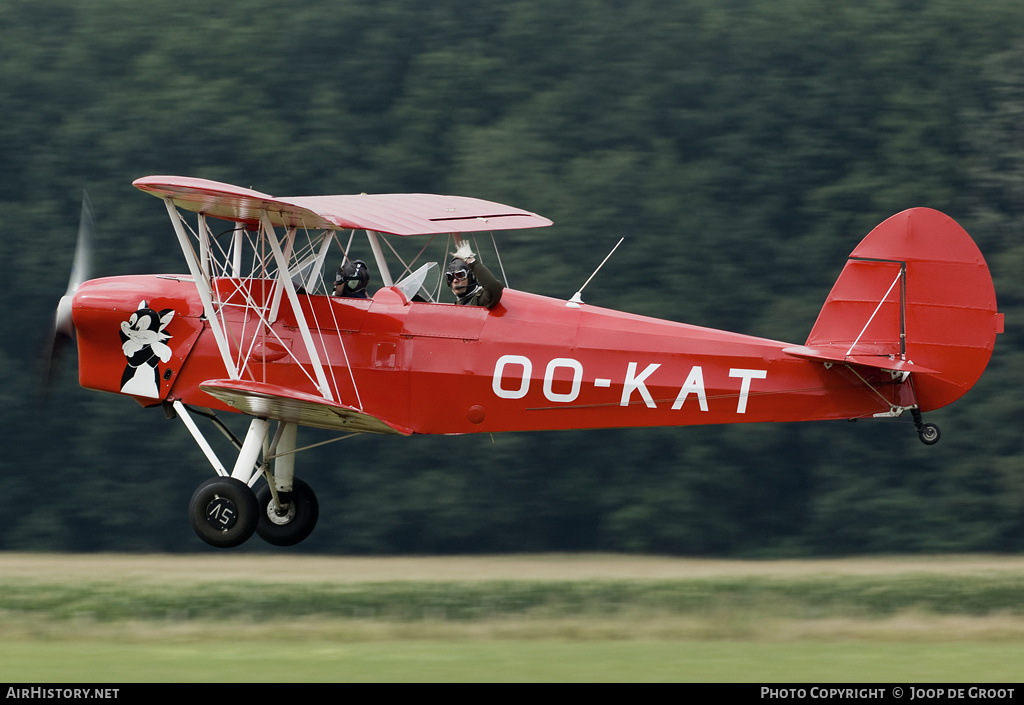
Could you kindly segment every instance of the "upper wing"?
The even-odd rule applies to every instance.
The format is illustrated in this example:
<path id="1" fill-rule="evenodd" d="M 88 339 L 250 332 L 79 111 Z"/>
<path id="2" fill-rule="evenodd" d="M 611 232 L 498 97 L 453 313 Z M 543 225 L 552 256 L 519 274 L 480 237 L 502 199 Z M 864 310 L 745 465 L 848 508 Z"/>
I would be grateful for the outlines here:
<path id="1" fill-rule="evenodd" d="M 368 433 L 411 435 L 411 431 L 349 406 L 328 401 L 321 397 L 274 385 L 254 381 L 222 379 L 203 382 L 200 386 L 201 390 L 245 414 L 296 423 L 301 425 L 334 430 Z"/>
<path id="2" fill-rule="evenodd" d="M 260 212 L 267 211 L 274 226 L 301 227 L 309 229 L 361 229 L 398 235 L 410 235 L 503 230 L 551 226 L 552 221 L 529 211 L 475 198 L 429 194 L 375 194 L 320 196 L 275 197 L 253 190 L 205 179 L 171 176 L 148 176 L 133 181 L 134 186 L 157 197 L 172 199 L 176 206 L 225 220 L 254 224 L 260 221 Z"/>

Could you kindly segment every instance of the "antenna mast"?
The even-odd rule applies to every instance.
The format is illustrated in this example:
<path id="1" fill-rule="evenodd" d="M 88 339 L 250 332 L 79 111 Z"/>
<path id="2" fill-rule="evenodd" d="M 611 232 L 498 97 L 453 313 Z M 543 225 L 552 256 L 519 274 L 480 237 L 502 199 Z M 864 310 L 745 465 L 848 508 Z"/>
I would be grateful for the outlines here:
<path id="1" fill-rule="evenodd" d="M 597 273 L 604 265 L 624 240 L 623 236 L 612 249 L 583 285 L 572 297 L 566 304 L 567 307 L 574 308 L 580 308 L 583 303 L 581 296 L 582 291 L 589 283 Z"/>

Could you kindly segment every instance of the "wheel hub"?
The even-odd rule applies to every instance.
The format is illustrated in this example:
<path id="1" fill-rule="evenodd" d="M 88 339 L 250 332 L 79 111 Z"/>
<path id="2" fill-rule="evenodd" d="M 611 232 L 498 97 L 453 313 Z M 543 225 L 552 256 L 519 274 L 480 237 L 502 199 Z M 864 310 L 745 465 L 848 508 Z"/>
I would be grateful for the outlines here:
<path id="1" fill-rule="evenodd" d="M 279 507 L 275 501 L 271 499 L 267 506 L 266 513 L 269 520 L 276 525 L 286 525 L 292 521 L 296 514 L 295 502 L 288 503 L 284 508 Z"/>
<path id="2" fill-rule="evenodd" d="M 205 517 L 208 524 L 215 529 L 223 531 L 229 530 L 234 526 L 238 519 L 238 512 L 234 503 L 229 498 L 217 495 L 206 505 Z"/>

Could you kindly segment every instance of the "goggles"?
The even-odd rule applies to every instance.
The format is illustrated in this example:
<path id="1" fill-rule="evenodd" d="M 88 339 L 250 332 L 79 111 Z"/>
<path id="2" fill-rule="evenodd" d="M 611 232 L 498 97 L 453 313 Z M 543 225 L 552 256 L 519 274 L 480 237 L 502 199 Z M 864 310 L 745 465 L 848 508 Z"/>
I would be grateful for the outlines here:
<path id="1" fill-rule="evenodd" d="M 446 271 L 446 277 L 449 284 L 455 281 L 462 281 L 468 279 L 468 269 L 463 268 L 453 271 Z"/>

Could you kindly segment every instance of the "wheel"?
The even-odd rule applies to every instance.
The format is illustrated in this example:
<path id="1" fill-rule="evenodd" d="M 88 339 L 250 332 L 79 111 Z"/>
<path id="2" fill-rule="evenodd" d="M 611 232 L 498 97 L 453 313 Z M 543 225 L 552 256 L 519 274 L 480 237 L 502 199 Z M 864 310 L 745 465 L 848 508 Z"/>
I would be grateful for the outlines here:
<path id="1" fill-rule="evenodd" d="M 918 429 L 919 437 L 922 443 L 929 445 L 933 445 L 939 441 L 941 435 L 939 429 L 935 424 L 929 423 L 925 423 Z"/>
<path id="2" fill-rule="evenodd" d="M 201 539 L 210 545 L 221 548 L 228 548 L 238 546 L 250 538 L 256 529 L 259 515 L 259 509 L 255 495 L 245 483 L 233 478 L 217 476 L 203 483 L 195 490 L 190 503 L 190 519 L 194 530 Z"/>
<path id="3" fill-rule="evenodd" d="M 256 530 L 260 537 L 271 544 L 279 546 L 289 546 L 297 544 L 309 536 L 313 530 L 318 519 L 319 509 L 318 502 L 313 491 L 305 482 L 296 478 L 293 482 L 293 488 L 287 503 L 287 512 L 278 513 L 278 506 L 274 501 L 268 484 L 262 484 L 256 495 L 259 517 Z"/>

